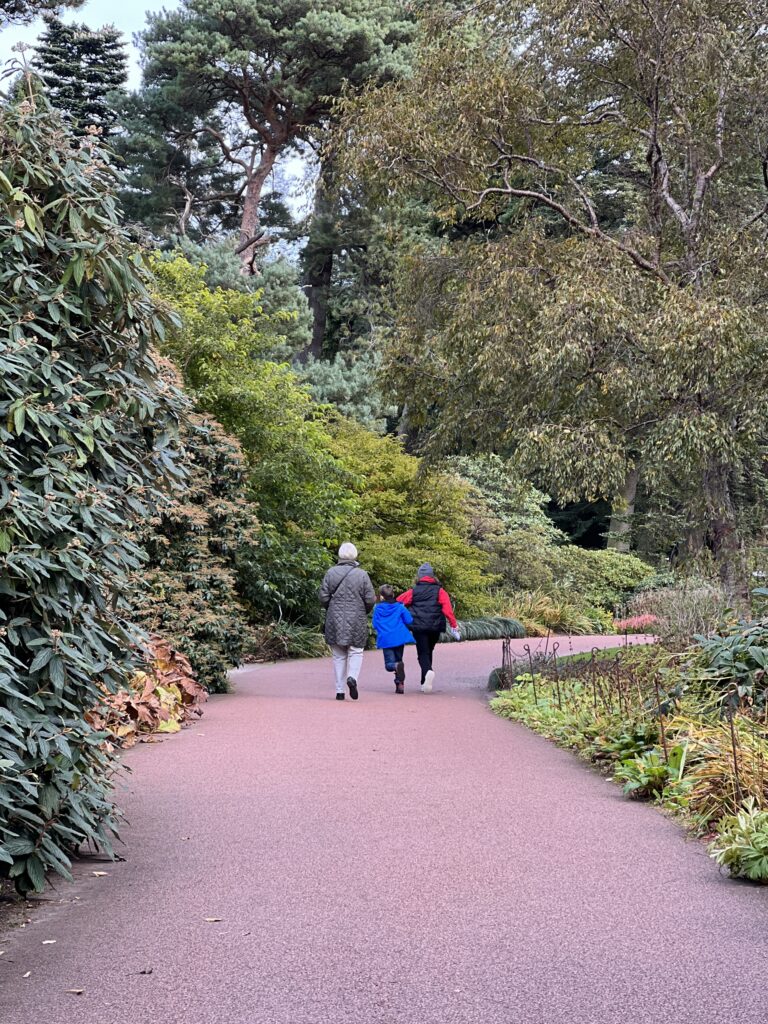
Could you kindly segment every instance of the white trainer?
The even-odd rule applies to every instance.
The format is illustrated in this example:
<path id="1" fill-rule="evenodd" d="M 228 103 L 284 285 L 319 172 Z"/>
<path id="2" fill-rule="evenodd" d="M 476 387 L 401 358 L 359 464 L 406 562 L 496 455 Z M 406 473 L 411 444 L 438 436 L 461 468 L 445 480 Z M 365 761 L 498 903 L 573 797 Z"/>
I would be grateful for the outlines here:
<path id="1" fill-rule="evenodd" d="M 433 670 L 430 670 L 426 673 L 424 682 L 421 687 L 422 691 L 423 692 L 427 693 L 432 691 L 435 674 Z"/>

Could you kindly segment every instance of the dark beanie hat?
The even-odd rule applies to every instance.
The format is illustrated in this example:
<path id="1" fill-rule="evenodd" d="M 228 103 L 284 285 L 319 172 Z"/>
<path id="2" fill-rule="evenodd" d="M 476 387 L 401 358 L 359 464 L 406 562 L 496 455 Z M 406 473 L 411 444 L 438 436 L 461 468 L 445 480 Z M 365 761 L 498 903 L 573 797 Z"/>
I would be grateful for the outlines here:
<path id="1" fill-rule="evenodd" d="M 435 575 L 434 570 L 431 564 L 426 562 L 419 566 L 418 575 L 419 579 L 426 577 L 434 577 Z"/>

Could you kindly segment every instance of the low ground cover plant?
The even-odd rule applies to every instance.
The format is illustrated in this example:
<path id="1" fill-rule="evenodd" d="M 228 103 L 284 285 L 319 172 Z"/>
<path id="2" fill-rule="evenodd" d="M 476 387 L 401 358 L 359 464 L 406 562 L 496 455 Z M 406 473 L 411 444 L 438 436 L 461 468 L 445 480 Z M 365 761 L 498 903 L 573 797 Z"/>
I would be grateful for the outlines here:
<path id="1" fill-rule="evenodd" d="M 718 825 L 716 837 L 709 847 L 711 855 L 722 866 L 727 868 L 732 877 L 749 879 L 764 884 L 768 882 L 768 811 L 760 809 L 755 798 L 749 798 L 744 805 L 736 814 L 726 816 Z"/>

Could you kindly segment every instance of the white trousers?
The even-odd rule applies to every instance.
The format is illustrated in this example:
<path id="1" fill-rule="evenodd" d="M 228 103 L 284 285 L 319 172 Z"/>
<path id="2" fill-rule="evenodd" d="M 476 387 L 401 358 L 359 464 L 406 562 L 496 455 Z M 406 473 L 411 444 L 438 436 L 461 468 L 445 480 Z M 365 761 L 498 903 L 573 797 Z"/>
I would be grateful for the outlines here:
<path id="1" fill-rule="evenodd" d="M 346 689 L 346 681 L 350 677 L 358 682 L 363 660 L 363 648 L 355 647 L 345 647 L 334 645 L 330 645 L 333 658 L 337 693 L 344 693 Z"/>

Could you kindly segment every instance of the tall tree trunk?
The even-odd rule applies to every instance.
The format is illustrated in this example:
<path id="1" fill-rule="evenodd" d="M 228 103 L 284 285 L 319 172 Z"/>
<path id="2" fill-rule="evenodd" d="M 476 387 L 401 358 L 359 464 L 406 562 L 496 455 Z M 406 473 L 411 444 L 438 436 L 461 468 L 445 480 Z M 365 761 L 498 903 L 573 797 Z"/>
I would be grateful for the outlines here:
<path id="1" fill-rule="evenodd" d="M 713 555 L 721 584 L 734 609 L 748 617 L 750 608 L 750 593 L 747 560 L 743 542 L 738 527 L 731 490 L 731 473 L 726 465 L 714 465 L 705 473 L 705 490 L 709 515 L 708 532 L 708 543 Z"/>
<path id="2" fill-rule="evenodd" d="M 317 359 L 322 357 L 327 328 L 329 301 L 332 281 L 336 243 L 335 223 L 337 211 L 337 205 L 333 192 L 334 165 L 332 156 L 327 156 L 321 166 L 316 186 L 313 211 L 308 240 L 303 256 L 305 286 L 312 319 L 312 332 L 310 344 L 299 354 L 299 362 L 305 362 L 310 356 Z"/>
<path id="3" fill-rule="evenodd" d="M 269 243 L 270 240 L 261 226 L 259 209 L 265 183 L 275 164 L 278 151 L 267 146 L 262 152 L 260 162 L 248 178 L 245 190 L 237 251 L 241 262 L 241 274 L 248 276 L 256 275 L 255 259 L 260 248 Z"/>
<path id="4" fill-rule="evenodd" d="M 628 472 L 620 498 L 613 507 L 610 521 L 607 548 L 621 552 L 629 552 L 632 523 L 639 479 L 639 467 L 635 466 Z"/>

